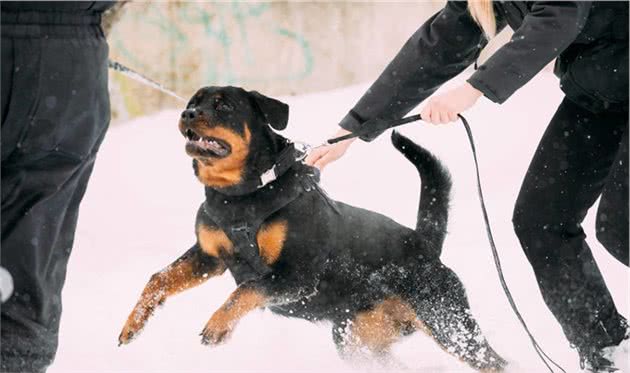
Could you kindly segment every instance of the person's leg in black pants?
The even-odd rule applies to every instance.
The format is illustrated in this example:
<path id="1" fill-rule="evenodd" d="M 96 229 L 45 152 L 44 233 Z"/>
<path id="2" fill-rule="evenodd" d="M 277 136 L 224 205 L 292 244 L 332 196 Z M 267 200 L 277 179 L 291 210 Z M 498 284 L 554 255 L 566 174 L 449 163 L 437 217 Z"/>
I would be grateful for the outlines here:
<path id="1" fill-rule="evenodd" d="M 618 175 L 627 174 L 627 157 L 618 159 L 624 134 L 628 127 L 628 112 L 593 114 L 565 98 L 552 119 L 538 147 L 524 179 L 514 212 L 514 227 L 526 255 L 533 268 L 545 302 L 561 325 L 568 341 L 578 349 L 581 356 L 606 346 L 616 345 L 624 338 L 625 320 L 618 313 L 598 267 L 586 242 L 581 224 L 588 211 L 605 189 L 605 205 L 600 207 L 599 220 L 606 220 L 605 231 L 626 239 L 613 242 L 613 238 L 602 240 L 607 249 L 613 252 L 625 251 L 626 265 L 628 246 L 628 196 L 627 181 L 612 187 L 609 183 Z M 618 216 L 606 211 L 624 211 Z"/>
<path id="2" fill-rule="evenodd" d="M 619 152 L 614 162 L 612 171 L 602 193 L 599 206 L 597 213 L 596 228 L 596 234 L 598 239 L 608 251 L 612 255 L 618 260 L 629 267 L 629 251 L 628 212 L 629 208 L 628 201 L 628 183 L 629 179 L 628 168 L 628 161 L 629 157 L 628 148 L 628 127 L 626 126 Z"/>
<path id="3" fill-rule="evenodd" d="M 52 362 L 56 352 L 61 311 L 61 292 L 65 279 L 67 263 L 72 249 L 80 202 L 85 192 L 99 146 L 105 134 L 109 121 L 109 99 L 107 89 L 107 44 L 98 24 L 91 23 L 91 16 L 85 16 L 86 25 L 76 25 L 82 18 L 70 14 L 73 26 L 44 24 L 32 25 L 10 23 L 2 12 L 2 147 L 1 264 L 14 276 L 15 292 L 1 307 L 1 353 L 0 372 L 42 372 Z M 61 13 L 51 15 L 51 21 L 63 22 L 65 15 Z M 25 12 L 19 21 L 24 23 L 30 14 Z"/>

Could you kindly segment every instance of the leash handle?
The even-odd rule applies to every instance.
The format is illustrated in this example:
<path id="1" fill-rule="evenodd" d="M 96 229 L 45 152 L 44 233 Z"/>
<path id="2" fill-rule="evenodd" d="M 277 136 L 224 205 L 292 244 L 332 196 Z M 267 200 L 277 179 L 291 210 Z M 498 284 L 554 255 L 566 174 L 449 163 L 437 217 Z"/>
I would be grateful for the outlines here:
<path id="1" fill-rule="evenodd" d="M 327 140 L 326 143 L 330 145 L 330 144 L 334 144 L 348 139 L 370 134 L 391 128 L 403 125 L 415 121 L 422 120 L 421 114 L 417 114 L 397 120 L 393 120 L 388 122 L 382 119 L 376 118 L 366 121 L 364 124 L 371 122 L 375 122 L 381 125 L 376 125 L 377 129 L 373 129 L 355 132 L 345 135 Z"/>

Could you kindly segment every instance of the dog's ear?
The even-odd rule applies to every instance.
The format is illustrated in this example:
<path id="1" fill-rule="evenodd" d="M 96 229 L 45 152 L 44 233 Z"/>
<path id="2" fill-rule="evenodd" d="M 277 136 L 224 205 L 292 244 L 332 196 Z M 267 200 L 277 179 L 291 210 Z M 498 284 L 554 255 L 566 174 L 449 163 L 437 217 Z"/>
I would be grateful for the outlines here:
<path id="1" fill-rule="evenodd" d="M 289 111 L 289 106 L 281 101 L 265 96 L 256 91 L 251 91 L 250 94 L 252 96 L 257 107 L 267 123 L 277 130 L 281 130 L 285 129 L 288 123 Z"/>

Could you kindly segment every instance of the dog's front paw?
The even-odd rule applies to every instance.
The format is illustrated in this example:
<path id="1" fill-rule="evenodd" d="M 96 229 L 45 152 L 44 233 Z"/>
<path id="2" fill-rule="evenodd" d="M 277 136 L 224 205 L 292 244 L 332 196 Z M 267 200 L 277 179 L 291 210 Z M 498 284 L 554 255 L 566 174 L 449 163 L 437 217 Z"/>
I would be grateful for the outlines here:
<path id="1" fill-rule="evenodd" d="M 129 316 L 118 338 L 118 346 L 130 343 L 133 339 L 139 335 L 143 328 L 148 318 L 150 311 L 144 309 L 139 312 L 136 308 Z"/>
<path id="2" fill-rule="evenodd" d="M 222 316 L 218 314 L 214 314 L 211 318 L 206 325 L 204 329 L 200 334 L 202 337 L 201 343 L 205 345 L 211 345 L 215 346 L 226 342 L 230 337 L 233 331 L 234 326 L 230 319 Z"/>
<path id="3" fill-rule="evenodd" d="M 122 346 L 121 345 L 130 343 L 138 334 L 141 329 L 142 328 L 135 325 L 128 320 L 124 327 L 123 328 L 118 338 L 118 346 Z"/>

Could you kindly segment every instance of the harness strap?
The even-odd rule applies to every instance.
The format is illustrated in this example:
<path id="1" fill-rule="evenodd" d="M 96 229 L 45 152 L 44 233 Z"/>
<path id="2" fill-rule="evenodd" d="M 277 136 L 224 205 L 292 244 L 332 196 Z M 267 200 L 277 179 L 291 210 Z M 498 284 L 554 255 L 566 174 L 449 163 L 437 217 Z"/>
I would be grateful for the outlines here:
<path id="1" fill-rule="evenodd" d="M 258 276 L 263 277 L 272 272 L 271 268 L 262 261 L 259 256 L 260 249 L 257 243 L 256 237 L 256 233 L 259 229 L 262 222 L 253 222 L 249 224 L 245 222 L 232 225 L 226 232 L 226 233 L 232 242 L 234 251 L 237 256 L 245 260 L 245 261 Z"/>
<path id="2" fill-rule="evenodd" d="M 228 264 L 238 284 L 261 278 L 271 273 L 272 269 L 261 257 L 256 235 L 263 223 L 272 215 L 282 209 L 305 193 L 316 190 L 316 180 L 319 175 L 310 171 L 306 166 L 302 166 L 293 160 L 290 164 L 296 167 L 278 177 L 278 184 L 266 185 L 247 195 L 235 196 L 228 196 L 220 193 L 210 188 L 206 188 L 206 200 L 203 206 L 207 216 L 224 231 L 232 243 L 234 252 L 233 257 Z"/>

